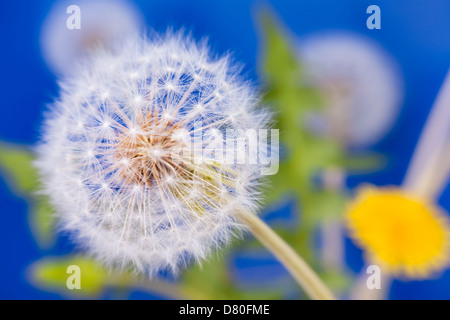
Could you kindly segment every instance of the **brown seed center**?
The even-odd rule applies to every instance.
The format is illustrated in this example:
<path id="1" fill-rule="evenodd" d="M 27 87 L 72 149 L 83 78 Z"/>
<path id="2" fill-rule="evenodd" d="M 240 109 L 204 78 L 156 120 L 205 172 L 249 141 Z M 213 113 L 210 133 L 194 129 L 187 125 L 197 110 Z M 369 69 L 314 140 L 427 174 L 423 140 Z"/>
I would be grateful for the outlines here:
<path id="1" fill-rule="evenodd" d="M 182 166 L 181 155 L 183 143 L 179 140 L 174 138 L 174 132 L 181 127 L 176 123 L 161 119 L 152 115 L 148 115 L 144 120 L 138 122 L 139 130 L 134 130 L 126 128 L 119 134 L 115 157 L 121 161 L 119 173 L 126 183 L 142 185 L 148 187 L 162 182 L 175 175 L 180 175 L 184 177 L 186 169 Z"/>

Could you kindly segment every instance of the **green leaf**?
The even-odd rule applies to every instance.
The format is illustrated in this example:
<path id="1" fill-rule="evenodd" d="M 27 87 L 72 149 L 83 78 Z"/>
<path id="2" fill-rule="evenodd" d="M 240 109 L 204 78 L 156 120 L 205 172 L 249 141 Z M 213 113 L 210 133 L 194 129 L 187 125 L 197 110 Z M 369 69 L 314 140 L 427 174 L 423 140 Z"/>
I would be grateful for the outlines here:
<path id="1" fill-rule="evenodd" d="M 31 213 L 31 222 L 33 231 L 37 238 L 40 245 L 45 248 L 49 247 L 53 243 L 54 239 L 54 230 L 55 226 L 54 211 L 53 207 L 50 203 L 48 197 L 41 195 L 36 197 L 33 203 Z"/>
<path id="2" fill-rule="evenodd" d="M 294 188 L 296 192 L 305 193 L 314 187 L 311 180 L 317 170 L 335 165 L 343 156 L 343 151 L 334 141 L 312 134 L 305 125 L 307 113 L 322 108 L 321 98 L 317 90 L 306 85 L 306 81 L 301 63 L 279 23 L 274 20 L 271 13 L 266 9 L 260 16 L 264 39 L 264 53 L 261 67 L 267 88 L 266 102 L 274 107 L 277 115 L 276 123 L 280 130 L 280 137 L 282 145 L 286 147 L 287 159 L 281 164 L 277 175 L 271 177 L 274 189 L 283 190 Z"/>
<path id="3" fill-rule="evenodd" d="M 359 174 L 368 173 L 374 172 L 382 169 L 386 166 L 387 160 L 384 155 L 371 153 L 369 154 L 353 155 L 349 157 L 345 157 L 344 159 L 341 159 L 341 166 L 351 173 L 355 173 Z"/>
<path id="4" fill-rule="evenodd" d="M 336 218 L 340 219 L 345 208 L 346 203 L 346 199 L 341 193 L 333 191 L 318 191 L 310 195 L 311 199 L 310 200 L 314 207 L 309 209 L 310 211 L 314 211 L 314 218 L 316 221 L 316 223 L 327 220 Z"/>
<path id="5" fill-rule="evenodd" d="M 307 124 L 309 114 L 318 112 L 325 106 L 323 99 L 318 89 L 309 86 L 304 72 L 304 68 L 288 36 L 288 32 L 274 18 L 273 13 L 266 9 L 259 16 L 264 41 L 263 52 L 260 68 L 266 84 L 266 90 L 265 103 L 272 106 L 275 110 L 277 126 L 280 130 L 280 144 L 285 148 L 284 159 L 280 164 L 278 174 L 269 177 L 273 189 L 279 191 L 269 196 L 269 200 L 276 201 L 276 196 L 280 196 L 280 192 L 293 194 L 298 198 L 300 206 L 298 224 L 296 230 L 291 234 L 286 233 L 284 237 L 302 256 L 315 270 L 323 270 L 314 251 L 313 238 L 319 224 L 326 219 L 339 218 L 342 214 L 347 194 L 342 190 L 329 191 L 320 189 L 314 180 L 318 172 L 324 172 L 332 168 L 342 168 L 343 159 L 351 159 L 339 143 L 330 137 L 320 136 L 314 133 Z M 337 271 L 331 280 L 339 285 L 339 280 L 346 278 L 342 271 Z"/>
<path id="6" fill-rule="evenodd" d="M 131 288 L 135 288 L 156 294 L 161 297 L 173 299 L 193 299 L 202 298 L 203 296 L 196 293 L 196 288 L 181 287 L 178 283 L 174 283 L 162 280 L 150 279 L 143 275 L 138 275 L 131 271 L 125 271 L 121 272 L 108 270 L 93 260 L 87 257 L 79 255 L 71 255 L 63 257 L 45 258 L 38 261 L 31 266 L 31 280 L 36 286 L 48 291 L 55 292 L 71 297 L 80 298 L 98 298 L 105 288 L 113 288 L 126 299 L 127 291 Z M 68 270 L 68 266 L 78 266 L 80 278 L 80 289 L 68 289 L 67 282 L 73 282 L 74 271 Z"/>
<path id="7" fill-rule="evenodd" d="M 34 159 L 32 153 L 27 148 L 23 147 L 15 146 L 3 143 L 0 142 L 0 167 L 7 177 L 9 182 L 13 188 L 22 193 L 25 192 L 31 192 L 35 191 L 38 184 L 38 176 L 35 168 L 33 167 L 32 162 Z"/>
<path id="8" fill-rule="evenodd" d="M 30 219 L 31 227 L 39 243 L 43 247 L 47 247 L 54 241 L 53 231 L 54 227 L 53 210 L 47 197 L 42 195 L 38 195 L 39 184 L 38 173 L 36 169 L 33 165 L 34 158 L 32 153 L 27 147 L 23 146 L 13 145 L 0 142 L 0 171 L 5 177 L 12 190 L 16 192 L 18 196 L 23 197 L 29 202 L 30 208 Z"/>
<path id="9" fill-rule="evenodd" d="M 321 98 L 317 90 L 307 86 L 303 68 L 296 53 L 280 24 L 275 21 L 269 11 L 265 10 L 260 16 L 265 45 L 261 70 L 266 81 L 267 91 L 266 102 L 276 108 L 277 125 L 280 129 L 280 139 L 282 144 L 286 149 L 286 159 L 280 164 L 279 171 L 275 176 L 269 177 L 278 197 L 279 191 L 286 192 L 292 191 L 300 198 L 302 209 L 302 220 L 306 226 L 313 226 L 318 216 L 323 217 L 325 211 L 323 202 L 336 204 L 340 202 L 335 194 L 327 193 L 317 193 L 317 188 L 312 180 L 317 172 L 337 165 L 346 157 L 344 151 L 336 141 L 315 135 L 305 125 L 307 113 L 322 108 Z M 268 195 L 271 201 L 275 196 Z"/>
<path id="10" fill-rule="evenodd" d="M 57 292 L 68 295 L 98 296 L 108 283 L 109 272 L 105 269 L 86 257 L 80 256 L 70 256 L 62 258 L 45 258 L 39 261 L 32 266 L 31 271 L 32 281 L 38 286 L 47 290 Z M 80 279 L 81 289 L 77 290 L 78 289 L 69 290 L 67 286 L 67 281 L 71 274 L 67 272 L 67 268 L 72 265 L 77 265 L 80 269 Z"/>

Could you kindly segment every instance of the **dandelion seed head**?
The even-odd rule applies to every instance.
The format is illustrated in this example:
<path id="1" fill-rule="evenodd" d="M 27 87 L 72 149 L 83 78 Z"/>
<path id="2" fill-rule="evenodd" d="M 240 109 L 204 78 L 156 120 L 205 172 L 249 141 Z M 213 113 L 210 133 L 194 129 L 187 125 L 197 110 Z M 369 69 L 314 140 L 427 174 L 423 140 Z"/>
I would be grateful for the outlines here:
<path id="1" fill-rule="evenodd" d="M 259 99 L 253 88 L 239 77 L 237 68 L 227 56 L 213 60 L 206 44 L 198 44 L 180 34 L 167 34 L 151 41 L 144 39 L 130 39 L 120 45 L 120 50 L 97 50 L 82 64 L 77 73 L 62 82 L 60 98 L 53 104 L 45 125 L 36 163 L 42 177 L 44 188 L 56 209 L 61 228 L 72 233 L 77 241 L 86 247 L 89 252 L 107 265 L 118 268 L 131 268 L 152 276 L 162 269 L 177 271 L 192 260 L 201 261 L 212 251 L 228 243 L 244 227 L 235 219 L 240 210 L 255 212 L 258 206 L 261 165 L 225 164 L 215 158 L 215 153 L 208 153 L 206 159 L 197 164 L 193 159 L 204 151 L 209 140 L 196 137 L 199 123 L 208 128 L 205 135 L 221 136 L 225 129 L 235 132 L 234 139 L 239 139 L 243 129 L 256 127 L 268 128 L 271 116 L 267 110 L 257 107 Z M 115 65 L 115 71 L 111 72 L 110 65 Z M 229 114 L 235 114 L 231 122 Z M 202 113 L 196 112 L 201 106 Z"/>
<path id="2" fill-rule="evenodd" d="M 344 144 L 358 147 L 370 145 L 380 140 L 393 125 L 398 114 L 403 98 L 403 84 L 398 65 L 390 55 L 379 45 L 369 39 L 349 33 L 332 32 L 313 35 L 303 40 L 300 50 L 300 60 L 304 63 L 308 78 L 314 86 L 318 87 L 324 98 L 325 107 L 323 112 L 311 114 L 307 121 L 315 131 L 332 136 Z"/>
<path id="3" fill-rule="evenodd" d="M 90 51 L 100 47 L 112 48 L 116 40 L 125 38 L 139 31 L 144 24 L 144 20 L 141 13 L 130 1 L 124 0 L 80 0 L 75 2 L 67 0 L 58 1 L 51 9 L 43 24 L 40 39 L 43 57 L 49 68 L 57 74 L 61 74 L 66 75 L 76 70 L 77 61 L 84 58 Z M 71 30 L 65 26 L 70 15 L 66 13 L 67 8 L 72 5 L 77 5 L 80 9 L 80 29 Z M 109 66 L 114 69 L 114 64 Z"/>

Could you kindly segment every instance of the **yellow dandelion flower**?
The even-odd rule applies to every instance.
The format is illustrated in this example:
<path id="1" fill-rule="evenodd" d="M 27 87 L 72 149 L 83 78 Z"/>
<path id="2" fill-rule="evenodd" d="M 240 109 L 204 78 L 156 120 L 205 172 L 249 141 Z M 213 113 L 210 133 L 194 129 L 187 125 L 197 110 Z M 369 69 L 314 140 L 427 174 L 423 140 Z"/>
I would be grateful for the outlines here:
<path id="1" fill-rule="evenodd" d="M 396 276 L 405 276 L 411 278 L 427 278 L 431 273 L 442 269 L 447 266 L 450 249 L 450 227 L 445 214 L 430 202 L 399 188 L 386 188 L 364 187 L 358 194 L 355 200 L 349 205 L 346 218 L 352 236 L 366 252 L 371 261 L 380 265 L 386 271 Z"/>

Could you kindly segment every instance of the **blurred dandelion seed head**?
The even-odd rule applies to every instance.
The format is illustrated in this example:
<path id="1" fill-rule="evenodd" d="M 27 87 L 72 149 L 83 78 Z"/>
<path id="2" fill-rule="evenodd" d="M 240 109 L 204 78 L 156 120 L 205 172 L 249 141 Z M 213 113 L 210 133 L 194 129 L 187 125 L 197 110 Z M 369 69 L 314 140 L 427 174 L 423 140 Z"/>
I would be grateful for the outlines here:
<path id="1" fill-rule="evenodd" d="M 325 107 L 324 112 L 310 115 L 309 123 L 315 131 L 332 136 L 344 144 L 352 146 L 365 146 L 377 142 L 392 126 L 396 118 L 403 99 L 403 86 L 398 67 L 391 57 L 379 46 L 366 38 L 348 33 L 320 33 L 304 39 L 300 48 L 300 59 L 305 64 L 307 73 L 312 85 L 318 86 L 325 99 Z"/>
<path id="2" fill-rule="evenodd" d="M 129 39 L 120 45 L 121 50 L 98 50 L 86 61 L 75 75 L 61 82 L 61 97 L 54 103 L 47 117 L 36 164 L 40 171 L 45 189 L 57 210 L 61 228 L 75 234 L 77 240 L 88 247 L 90 252 L 108 265 L 121 268 L 130 268 L 153 275 L 162 269 L 169 269 L 175 272 L 192 260 L 202 261 L 212 250 L 229 242 L 244 227 L 235 219 L 240 210 L 255 212 L 260 196 L 258 192 L 262 166 L 258 164 L 239 163 L 223 164 L 212 151 L 199 163 L 191 160 L 195 155 L 204 151 L 212 137 L 225 130 L 234 131 L 236 141 L 245 133 L 245 128 L 267 128 L 271 117 L 269 112 L 257 106 L 259 99 L 252 87 L 237 76 L 239 69 L 226 57 L 212 59 L 205 43 L 199 45 L 180 34 L 169 34 L 151 40 Z M 198 136 L 198 123 L 208 129 Z"/>
<path id="3" fill-rule="evenodd" d="M 404 276 L 410 278 L 424 278 L 447 267 L 450 250 L 450 229 L 448 219 L 444 213 L 437 207 L 422 199 L 397 188 L 384 188 L 366 187 L 361 189 L 356 197 L 349 206 L 346 217 L 353 238 L 366 252 L 373 263 L 377 263 L 387 271 L 396 276 Z"/>
<path id="4" fill-rule="evenodd" d="M 88 55 L 90 51 L 103 47 L 112 48 L 117 39 L 123 39 L 139 31 L 143 25 L 143 19 L 142 15 L 136 7 L 131 3 L 125 0 L 81 0 L 79 1 L 61 1 L 54 5 L 44 21 L 41 30 L 40 40 L 43 58 L 49 67 L 54 73 L 65 75 L 73 71 L 79 60 Z M 69 6 L 75 4 L 80 8 L 80 18 L 81 24 L 80 29 L 74 30 L 69 30 L 66 26 L 66 20 L 71 16 L 66 11 Z"/>

